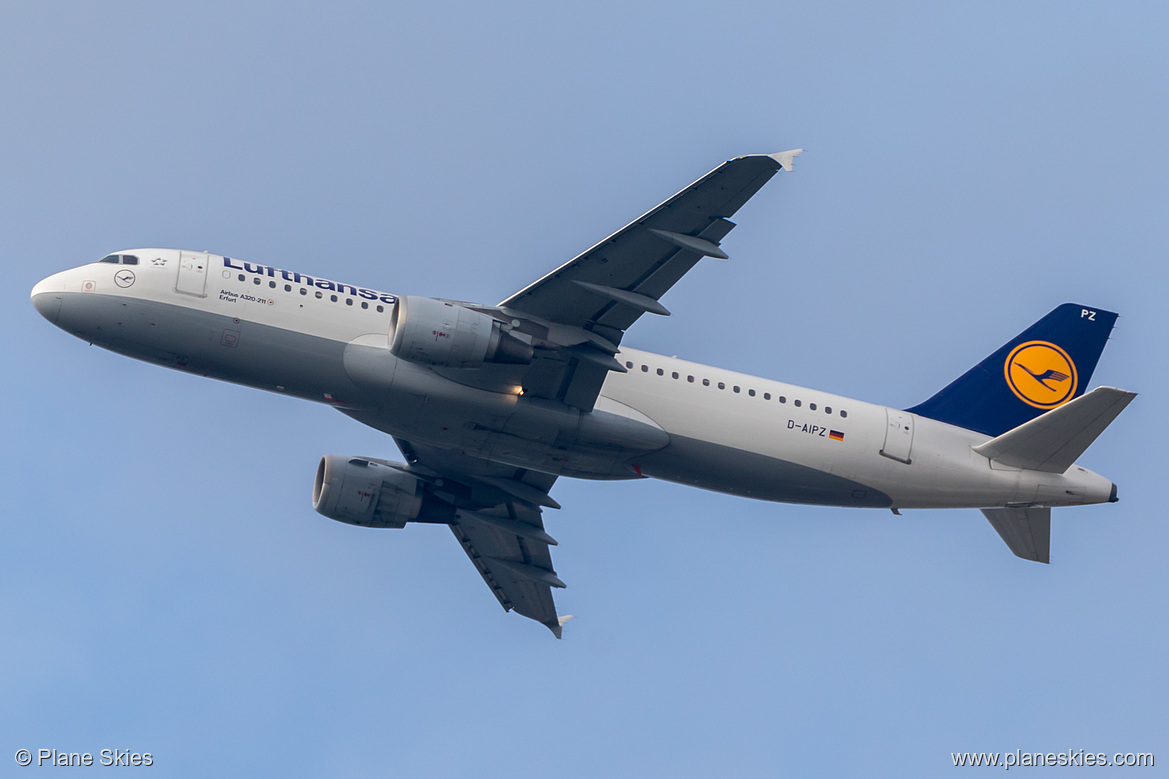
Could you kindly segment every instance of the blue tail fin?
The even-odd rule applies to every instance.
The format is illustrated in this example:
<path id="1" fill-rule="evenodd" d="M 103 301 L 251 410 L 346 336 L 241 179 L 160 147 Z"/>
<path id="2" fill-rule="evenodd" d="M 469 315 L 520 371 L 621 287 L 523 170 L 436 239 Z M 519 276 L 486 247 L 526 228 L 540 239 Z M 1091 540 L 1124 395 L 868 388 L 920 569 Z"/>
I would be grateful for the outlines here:
<path id="1" fill-rule="evenodd" d="M 997 436 L 1083 394 L 1118 316 L 1114 313 L 1073 304 L 1064 303 L 928 400 L 908 410 L 916 414 L 993 436 Z"/>

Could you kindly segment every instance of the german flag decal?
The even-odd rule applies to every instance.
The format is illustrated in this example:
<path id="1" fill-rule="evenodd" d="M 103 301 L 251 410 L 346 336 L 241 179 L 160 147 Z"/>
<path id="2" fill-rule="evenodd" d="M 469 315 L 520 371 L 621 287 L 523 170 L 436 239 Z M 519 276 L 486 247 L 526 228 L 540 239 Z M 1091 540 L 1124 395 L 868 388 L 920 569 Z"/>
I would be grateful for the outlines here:
<path id="1" fill-rule="evenodd" d="M 829 434 L 829 438 L 833 440 L 842 442 L 844 439 L 844 433 L 840 431 L 830 430 Z"/>

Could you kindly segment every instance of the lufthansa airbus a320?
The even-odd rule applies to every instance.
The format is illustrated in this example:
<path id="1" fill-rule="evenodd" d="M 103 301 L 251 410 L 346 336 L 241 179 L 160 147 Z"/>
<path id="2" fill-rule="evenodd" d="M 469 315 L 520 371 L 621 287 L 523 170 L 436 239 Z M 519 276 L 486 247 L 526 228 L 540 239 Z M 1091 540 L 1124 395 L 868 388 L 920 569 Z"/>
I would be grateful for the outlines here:
<path id="1" fill-rule="evenodd" d="M 369 528 L 400 528 L 411 522 L 447 524 L 502 606 L 544 624 L 559 638 L 562 626 L 551 591 L 565 586 L 553 566 L 542 509 L 560 507 L 548 493 L 560 476 L 600 480 L 655 478 L 762 500 L 847 507 L 981 509 L 1014 554 L 1029 560 L 1048 562 L 1051 508 L 1116 501 L 1117 487 L 1074 462 L 1131 400 L 1135 393 L 1104 386 L 1085 391 L 1117 315 L 1090 305 L 1062 304 L 928 400 L 910 409 L 892 408 L 624 347 L 624 332 L 644 314 L 669 315 L 660 299 L 703 257 L 727 258 L 720 244 L 735 225 L 728 219 L 779 170 L 791 171 L 795 151 L 731 159 L 614 234 L 495 306 L 397 294 L 204 252 L 148 248 L 124 250 L 42 280 L 32 291 L 32 304 L 53 325 L 117 353 L 192 373 L 324 403 L 394 438 L 406 462 L 326 454 L 319 463 L 312 492 L 314 509 L 332 519 Z"/>

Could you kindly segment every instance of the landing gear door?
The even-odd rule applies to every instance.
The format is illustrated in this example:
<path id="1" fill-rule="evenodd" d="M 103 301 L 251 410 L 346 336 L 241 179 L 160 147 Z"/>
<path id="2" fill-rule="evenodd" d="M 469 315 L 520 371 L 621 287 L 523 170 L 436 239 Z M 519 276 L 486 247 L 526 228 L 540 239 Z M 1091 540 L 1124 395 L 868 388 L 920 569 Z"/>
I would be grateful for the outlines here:
<path id="1" fill-rule="evenodd" d="M 911 452 L 914 432 L 913 425 L 913 415 L 907 412 L 889 408 L 886 409 L 887 423 L 885 442 L 879 454 L 907 464 L 911 464 Z"/>
<path id="2" fill-rule="evenodd" d="M 176 292 L 202 297 L 206 296 L 205 290 L 209 263 L 209 256 L 205 253 L 197 253 L 181 252 L 176 287 Z"/>

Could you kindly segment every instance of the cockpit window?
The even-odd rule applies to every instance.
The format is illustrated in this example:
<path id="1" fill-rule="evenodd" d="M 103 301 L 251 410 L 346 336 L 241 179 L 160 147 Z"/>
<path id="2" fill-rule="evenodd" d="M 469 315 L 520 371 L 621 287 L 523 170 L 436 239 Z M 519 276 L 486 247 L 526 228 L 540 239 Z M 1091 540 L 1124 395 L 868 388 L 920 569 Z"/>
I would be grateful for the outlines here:
<path id="1" fill-rule="evenodd" d="M 117 264 L 120 260 L 119 255 L 109 255 L 100 260 L 99 262 L 104 263 L 112 263 Z"/>
<path id="2" fill-rule="evenodd" d="M 122 260 L 121 264 L 130 265 L 137 265 L 139 261 L 138 257 L 133 255 L 121 255 Z"/>
<path id="3" fill-rule="evenodd" d="M 98 262 L 103 263 L 120 264 L 131 265 L 138 265 L 139 261 L 137 256 L 125 254 L 121 255 L 113 254 L 105 257 Z"/>

